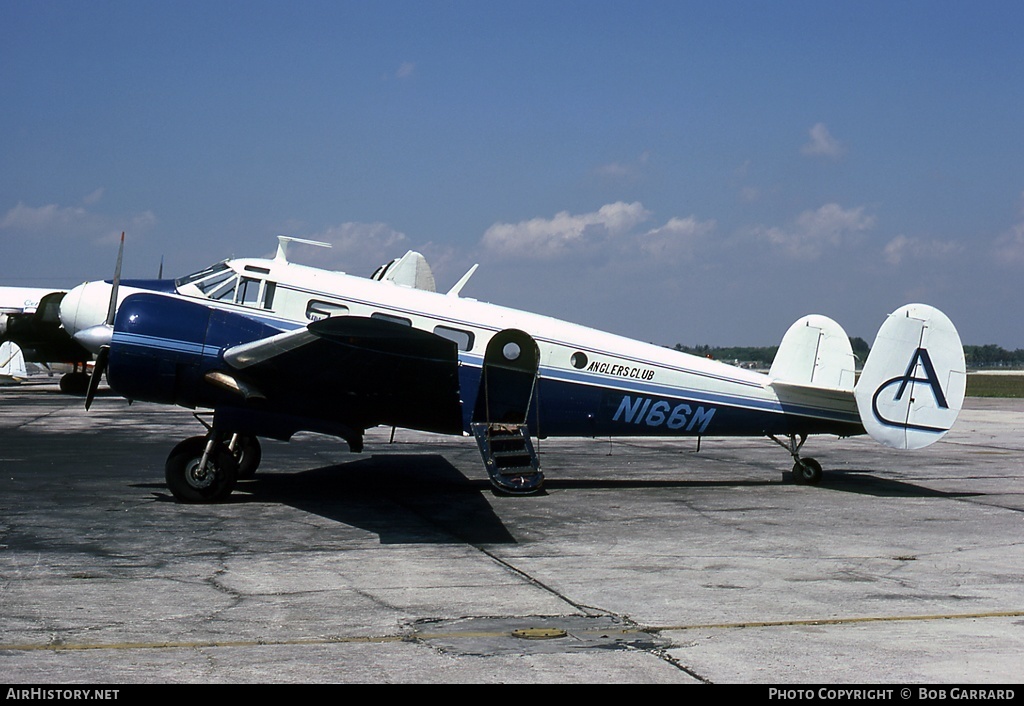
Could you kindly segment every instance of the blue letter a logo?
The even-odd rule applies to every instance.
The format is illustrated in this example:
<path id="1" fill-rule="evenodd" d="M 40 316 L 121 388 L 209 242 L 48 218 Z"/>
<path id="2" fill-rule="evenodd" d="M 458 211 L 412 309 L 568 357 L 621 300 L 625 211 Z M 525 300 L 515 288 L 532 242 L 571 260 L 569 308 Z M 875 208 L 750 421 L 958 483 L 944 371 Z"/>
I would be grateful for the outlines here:
<path id="1" fill-rule="evenodd" d="M 923 348 L 917 348 L 902 378 L 896 378 L 883 385 L 884 388 L 896 380 L 903 380 L 893 400 L 900 400 L 905 392 L 908 383 L 924 383 L 931 387 L 937 404 L 940 408 L 947 409 L 948 405 L 933 364 L 927 350 Z M 922 367 L 926 378 L 912 377 L 919 362 Z"/>

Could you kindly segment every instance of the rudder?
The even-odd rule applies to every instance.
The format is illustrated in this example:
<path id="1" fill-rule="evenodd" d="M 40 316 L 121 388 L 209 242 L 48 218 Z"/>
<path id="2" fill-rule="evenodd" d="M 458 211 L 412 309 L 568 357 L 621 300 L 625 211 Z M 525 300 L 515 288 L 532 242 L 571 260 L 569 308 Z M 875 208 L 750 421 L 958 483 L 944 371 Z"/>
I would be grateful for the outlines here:
<path id="1" fill-rule="evenodd" d="M 830 318 L 820 315 L 808 315 L 795 322 L 785 334 L 773 361 L 769 374 L 773 381 L 805 386 L 849 391 L 853 389 L 855 377 L 855 359 L 849 338 L 841 326 Z"/>
<path id="2" fill-rule="evenodd" d="M 889 316 L 880 328 L 855 389 L 855 396 L 862 423 L 870 436 L 884 445 L 899 449 L 916 449 L 926 447 L 941 438 L 953 425 L 962 407 L 966 389 L 966 364 L 961 339 L 950 319 L 936 308 L 922 304 L 909 304 L 898 309 Z"/>

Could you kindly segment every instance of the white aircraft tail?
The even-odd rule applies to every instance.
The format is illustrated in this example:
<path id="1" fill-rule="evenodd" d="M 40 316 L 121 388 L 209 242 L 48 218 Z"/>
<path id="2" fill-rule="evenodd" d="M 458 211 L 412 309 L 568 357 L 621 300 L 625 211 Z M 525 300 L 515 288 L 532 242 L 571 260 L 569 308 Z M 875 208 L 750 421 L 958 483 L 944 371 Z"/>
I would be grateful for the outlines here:
<path id="1" fill-rule="evenodd" d="M 962 406 L 966 389 L 966 364 L 961 340 L 952 322 L 939 310 L 924 304 L 908 304 L 891 313 L 879 330 L 854 391 L 862 423 L 870 436 L 886 446 L 901 449 L 919 449 L 934 443 L 952 427 Z"/>
<path id="2" fill-rule="evenodd" d="M 392 260 L 378 268 L 370 278 L 380 281 L 389 281 L 401 286 L 432 292 L 436 292 L 434 276 L 423 254 L 410 250 L 401 258 Z"/>
<path id="3" fill-rule="evenodd" d="M 27 372 L 23 353 L 20 347 L 16 344 L 10 341 L 4 341 L 0 346 L 0 378 L 7 380 L 19 380 L 27 377 Z"/>
<path id="4" fill-rule="evenodd" d="M 808 315 L 795 322 L 787 331 L 774 358 L 769 374 L 775 384 L 780 383 L 805 387 L 852 391 L 855 383 L 855 359 L 849 338 L 841 326 L 830 318 L 820 315 Z"/>

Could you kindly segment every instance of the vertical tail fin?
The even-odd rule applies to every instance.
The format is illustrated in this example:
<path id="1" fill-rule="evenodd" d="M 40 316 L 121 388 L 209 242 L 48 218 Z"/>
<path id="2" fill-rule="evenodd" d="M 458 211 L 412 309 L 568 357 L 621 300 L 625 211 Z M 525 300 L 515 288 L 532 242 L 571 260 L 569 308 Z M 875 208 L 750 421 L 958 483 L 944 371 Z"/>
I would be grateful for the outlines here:
<path id="1" fill-rule="evenodd" d="M 769 374 L 774 381 L 806 386 L 852 391 L 855 379 L 855 360 L 849 338 L 841 326 L 833 320 L 821 315 L 808 315 L 795 322 L 786 333 L 776 353 Z"/>
<path id="2" fill-rule="evenodd" d="M 18 345 L 11 341 L 5 341 L 0 344 L 0 377 L 17 380 L 27 377 L 27 372 L 24 357 L 22 350 Z"/>
<path id="3" fill-rule="evenodd" d="M 966 388 L 966 366 L 961 340 L 952 322 L 939 310 L 924 304 L 909 304 L 898 309 L 889 316 L 880 328 L 855 389 L 855 395 L 862 423 L 873 439 L 887 446 L 900 449 L 919 449 L 937 441 L 952 427 L 962 406 Z"/>

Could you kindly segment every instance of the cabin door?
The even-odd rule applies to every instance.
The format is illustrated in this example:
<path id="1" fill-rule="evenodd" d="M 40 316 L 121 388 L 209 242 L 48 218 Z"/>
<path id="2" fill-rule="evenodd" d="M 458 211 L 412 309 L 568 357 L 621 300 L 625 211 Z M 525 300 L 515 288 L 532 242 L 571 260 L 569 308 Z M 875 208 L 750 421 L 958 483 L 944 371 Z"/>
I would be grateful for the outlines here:
<path id="1" fill-rule="evenodd" d="M 475 423 L 525 425 L 537 381 L 540 353 L 536 341 L 527 333 L 514 329 L 505 329 L 492 337 L 486 348 L 479 391 L 473 418 Z"/>

